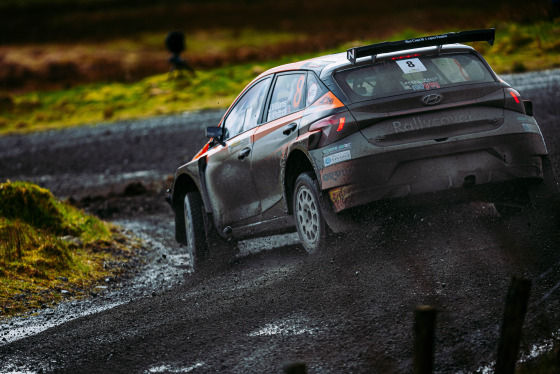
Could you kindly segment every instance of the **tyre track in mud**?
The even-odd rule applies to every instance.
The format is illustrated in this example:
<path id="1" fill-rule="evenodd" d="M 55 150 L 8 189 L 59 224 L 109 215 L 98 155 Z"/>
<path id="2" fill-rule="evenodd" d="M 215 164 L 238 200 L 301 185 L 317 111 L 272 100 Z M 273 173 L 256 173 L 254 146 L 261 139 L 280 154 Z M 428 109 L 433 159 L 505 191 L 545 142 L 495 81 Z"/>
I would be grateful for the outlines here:
<path id="1" fill-rule="evenodd" d="M 434 206 L 395 216 L 377 232 L 365 226 L 363 235 L 338 237 L 327 252 L 307 257 L 299 246 L 276 239 L 253 244 L 253 254 L 240 257 L 232 264 L 211 274 L 190 274 L 180 247 L 173 242 L 172 212 L 163 201 L 164 179 L 190 157 L 205 142 L 203 129 L 218 122 L 223 112 L 211 111 L 177 116 L 0 139 L 0 178 L 34 180 L 51 189 L 59 196 L 71 197 L 86 204 L 85 208 L 118 223 L 151 241 L 154 250 L 147 254 L 149 277 L 134 289 L 134 282 L 115 285 L 99 301 L 81 309 L 88 311 L 95 305 L 113 306 L 87 315 L 64 305 L 34 323 L 50 327 L 42 332 L 32 332 L 25 338 L 16 335 L 4 344 L 1 340 L 25 319 L 0 324 L 0 371 L 41 372 L 281 372 L 285 361 L 304 360 L 310 373 L 369 372 L 409 372 L 412 364 L 412 311 L 417 304 L 429 304 L 438 308 L 435 372 L 473 372 L 493 363 L 505 295 L 512 274 L 534 280 L 521 348 L 528 354 L 535 345 L 547 345 L 552 334 L 560 332 L 560 234 L 551 209 L 501 219 L 490 205 Z M 532 101 L 557 173 L 560 169 L 559 101 L 560 70 L 503 77 Z M 147 187 L 149 192 L 135 196 L 122 196 L 125 186 L 138 182 Z M 72 313 L 73 319 L 62 318 Z"/>

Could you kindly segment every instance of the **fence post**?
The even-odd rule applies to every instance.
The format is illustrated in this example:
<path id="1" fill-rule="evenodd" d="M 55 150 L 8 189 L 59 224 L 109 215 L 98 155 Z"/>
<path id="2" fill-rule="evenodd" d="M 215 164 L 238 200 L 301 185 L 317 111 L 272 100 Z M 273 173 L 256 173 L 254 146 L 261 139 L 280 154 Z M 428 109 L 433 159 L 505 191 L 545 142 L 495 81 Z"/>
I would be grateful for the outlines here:
<path id="1" fill-rule="evenodd" d="M 431 374 L 433 369 L 434 351 L 434 334 L 437 310 L 430 306 L 419 306 L 415 309 L 414 316 L 414 347 L 413 370 L 414 374 Z"/>
<path id="2" fill-rule="evenodd" d="M 513 276 L 506 298 L 506 303 L 503 321 L 500 334 L 496 364 L 495 369 L 495 374 L 513 374 L 515 369 L 519 348 L 522 327 L 527 309 L 531 284 L 530 280 L 525 279 Z"/>
<path id="3" fill-rule="evenodd" d="M 287 374 L 305 374 L 307 373 L 306 366 L 305 362 L 302 362 L 299 361 L 295 362 L 291 362 L 284 365 L 284 373 Z"/>

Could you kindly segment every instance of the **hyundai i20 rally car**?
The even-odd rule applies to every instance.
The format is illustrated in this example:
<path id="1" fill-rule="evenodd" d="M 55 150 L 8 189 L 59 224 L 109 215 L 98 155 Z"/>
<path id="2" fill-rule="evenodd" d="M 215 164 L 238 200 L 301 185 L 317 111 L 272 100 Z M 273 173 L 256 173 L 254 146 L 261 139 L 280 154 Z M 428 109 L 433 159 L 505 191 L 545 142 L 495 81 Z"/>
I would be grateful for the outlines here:
<path id="1" fill-rule="evenodd" d="M 557 186 L 540 129 L 532 114 L 532 104 L 495 74 L 481 55 L 472 48 L 458 43 L 477 41 L 494 42 L 494 29 L 459 32 L 353 48 L 346 52 L 280 66 L 262 73 L 242 91 L 217 126 L 208 128 L 209 143 L 188 163 L 177 170 L 168 199 L 175 213 L 176 240 L 186 244 L 196 267 L 211 254 L 221 242 L 296 230 L 303 246 L 308 252 L 320 251 L 328 239 L 327 233 L 348 230 L 364 210 L 370 211 L 386 203 L 408 202 L 441 196 L 491 202 L 500 210 L 512 205 L 524 205 L 557 192 Z"/>

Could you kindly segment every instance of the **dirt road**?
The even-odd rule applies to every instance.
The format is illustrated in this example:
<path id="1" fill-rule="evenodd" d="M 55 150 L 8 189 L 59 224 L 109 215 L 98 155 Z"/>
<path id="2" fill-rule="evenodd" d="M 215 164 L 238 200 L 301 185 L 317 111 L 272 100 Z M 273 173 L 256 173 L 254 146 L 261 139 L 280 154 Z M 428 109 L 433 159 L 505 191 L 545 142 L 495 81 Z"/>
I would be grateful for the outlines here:
<path id="1" fill-rule="evenodd" d="M 554 334 L 560 334 L 560 238 L 557 223 L 549 209 L 508 218 L 499 217 L 491 205 L 433 206 L 398 215 L 380 229 L 366 228 L 360 236 L 340 237 L 326 252 L 310 257 L 288 237 L 244 244 L 244 253 L 232 264 L 211 274 L 191 274 L 182 249 L 173 242 L 172 213 L 162 200 L 163 180 L 192 155 L 204 141 L 202 128 L 218 123 L 221 112 L 206 112 L 135 122 L 0 139 L 0 178 L 31 179 L 51 188 L 57 195 L 76 198 L 89 210 L 114 221 L 146 239 L 152 249 L 146 254 L 147 264 L 132 280 L 109 282 L 105 291 L 91 301 L 67 303 L 29 318 L 18 318 L 0 324 L 0 372 L 108 373 L 213 372 L 282 372 L 283 364 L 295 360 L 306 361 L 309 373 L 386 373 L 411 371 L 413 310 L 418 304 L 433 305 L 438 309 L 435 368 L 438 373 L 482 371 L 494 362 L 506 291 L 512 275 L 519 275 L 534 281 L 521 345 L 526 359 L 534 349 L 548 346 Z M 559 101 L 560 74 L 556 71 L 504 77 L 535 103 L 535 115 L 542 128 L 557 174 L 560 169 Z M 140 181 L 148 192 L 122 196 L 125 186 Z"/>

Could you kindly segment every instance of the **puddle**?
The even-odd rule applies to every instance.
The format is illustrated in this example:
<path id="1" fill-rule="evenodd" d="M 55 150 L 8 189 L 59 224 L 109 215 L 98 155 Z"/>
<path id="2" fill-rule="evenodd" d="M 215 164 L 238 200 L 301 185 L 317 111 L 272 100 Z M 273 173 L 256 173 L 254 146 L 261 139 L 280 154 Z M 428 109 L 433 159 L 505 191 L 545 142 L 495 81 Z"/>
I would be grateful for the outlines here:
<path id="1" fill-rule="evenodd" d="M 179 367 L 175 368 L 169 365 L 163 365 L 151 368 L 146 371 L 146 373 L 187 373 L 192 371 L 193 370 L 204 366 L 205 365 L 204 361 L 188 367 L 183 367 L 185 368 Z"/>
<path id="2" fill-rule="evenodd" d="M 34 320 L 32 324 L 26 323 L 29 321 L 21 319 L 9 324 L 7 331 L 0 330 L 1 339 L 4 344 L 8 343 L 30 336 L 40 333 L 50 328 L 73 320 L 78 318 L 97 313 L 116 307 L 125 303 L 126 302 L 122 301 L 100 306 L 96 306 L 91 308 L 76 315 L 65 315 L 62 309 L 68 309 L 61 305 L 58 309 L 59 315 L 54 318 L 48 318 L 56 314 L 53 312 L 44 314 L 41 322 Z M 72 313 L 70 310 L 68 312 Z"/>
<path id="3" fill-rule="evenodd" d="M 74 300 L 60 303 L 56 307 L 38 311 L 34 311 L 34 315 L 27 315 L 16 317 L 0 322 L 0 346 L 31 336 L 38 334 L 48 329 L 82 317 L 108 310 L 136 299 L 151 296 L 153 292 L 159 293 L 171 288 L 183 279 L 183 274 L 190 272 L 188 256 L 183 253 L 181 247 L 169 245 L 157 237 L 160 233 L 158 229 L 166 235 L 173 230 L 165 230 L 166 220 L 160 220 L 162 228 L 156 227 L 152 224 L 136 220 L 123 221 L 116 223 L 143 240 L 150 250 L 145 253 L 146 264 L 140 269 L 140 273 L 128 280 L 123 280 L 124 284 L 119 284 L 113 289 L 114 284 L 100 285 L 95 289 L 101 296 L 82 300 Z M 0 365 L 0 370 L 2 374 L 6 368 Z"/>
<path id="4" fill-rule="evenodd" d="M 258 253 L 264 250 L 271 250 L 275 248 L 286 246 L 296 245 L 300 243 L 299 238 L 297 232 L 295 233 L 286 234 L 280 235 L 276 235 L 262 238 L 252 239 L 242 241 L 238 242 L 238 247 L 240 251 L 239 256 L 245 256 Z"/>
<path id="5" fill-rule="evenodd" d="M 554 337 L 545 340 L 538 344 L 533 345 L 528 353 L 521 353 L 521 356 L 517 363 L 520 363 L 536 358 L 553 350 L 554 346 L 554 340 L 560 338 L 560 330 L 556 331 L 558 332 L 552 334 Z M 479 368 L 473 372 L 462 372 L 461 374 L 473 373 L 492 374 L 494 370 L 495 361 L 490 364 Z"/>
<path id="6" fill-rule="evenodd" d="M 307 326 L 306 320 L 300 318 L 295 319 L 283 319 L 266 325 L 262 328 L 258 330 L 252 332 L 247 335 L 251 337 L 260 336 L 268 336 L 277 335 L 292 336 L 306 334 L 314 335 L 318 332 L 318 328 L 311 328 Z"/>

